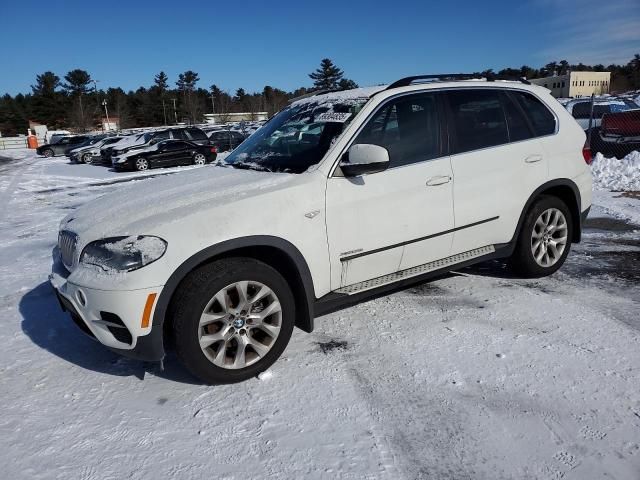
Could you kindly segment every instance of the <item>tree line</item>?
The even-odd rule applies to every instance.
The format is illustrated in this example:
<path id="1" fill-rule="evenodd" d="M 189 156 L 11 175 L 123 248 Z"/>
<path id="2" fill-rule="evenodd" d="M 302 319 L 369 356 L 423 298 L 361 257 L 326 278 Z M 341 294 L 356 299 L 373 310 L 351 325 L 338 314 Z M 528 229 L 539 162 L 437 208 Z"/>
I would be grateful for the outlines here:
<path id="1" fill-rule="evenodd" d="M 162 71 L 155 75 L 150 85 L 126 92 L 121 88 L 110 88 L 103 90 L 87 71 L 80 69 L 71 70 L 62 78 L 50 71 L 38 74 L 29 94 L 5 95 L 0 98 L 0 130 L 5 136 L 26 133 L 30 120 L 47 125 L 49 129 L 72 128 L 79 132 L 100 128 L 100 120 L 105 114 L 105 102 L 110 117 L 117 117 L 121 128 L 127 128 L 168 125 L 179 122 L 198 123 L 202 121 L 204 113 L 217 113 L 223 116 L 235 112 L 253 112 L 266 111 L 271 115 L 285 106 L 289 100 L 316 90 L 348 89 L 359 86 L 353 81 L 345 77 L 344 72 L 329 59 L 323 59 L 319 67 L 308 75 L 313 82 L 313 86 L 299 88 L 293 91 L 286 91 L 267 85 L 259 92 L 248 93 L 242 88 L 238 88 L 233 95 L 214 84 L 204 89 L 197 72 L 188 70 L 180 74 L 172 87 L 167 75 Z M 519 68 L 506 68 L 496 72 L 491 69 L 475 73 L 479 75 L 494 74 L 515 77 L 538 78 L 556 74 L 564 74 L 571 70 L 612 71 L 611 91 L 625 91 L 640 88 L 640 55 L 636 54 L 626 65 L 572 65 L 565 60 L 551 62 L 538 69 L 524 65 Z"/>

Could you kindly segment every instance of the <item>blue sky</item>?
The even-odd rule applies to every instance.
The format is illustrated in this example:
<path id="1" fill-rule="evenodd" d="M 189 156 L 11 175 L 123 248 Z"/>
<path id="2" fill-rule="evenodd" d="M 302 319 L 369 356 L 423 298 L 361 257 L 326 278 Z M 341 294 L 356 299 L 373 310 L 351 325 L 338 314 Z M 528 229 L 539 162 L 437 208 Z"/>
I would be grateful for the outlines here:
<path id="1" fill-rule="evenodd" d="M 200 73 L 200 86 L 207 88 L 213 83 L 232 92 L 240 86 L 249 91 L 260 90 L 267 84 L 288 90 L 311 84 L 307 76 L 325 56 L 330 58 L 360 85 L 382 84 L 410 74 L 474 71 L 524 65 L 541 66 L 551 60 L 567 59 L 570 63 L 625 63 L 640 50 L 640 0 L 557 0 L 411 1 L 336 1 L 310 2 L 299 0 L 220 2 L 172 2 L 142 0 L 127 2 L 60 2 L 42 1 L 20 2 L 7 0 L 0 10 L 3 18 L 0 34 L 0 93 L 29 92 L 37 74 L 50 69 L 61 77 L 72 68 L 86 68 L 101 88 L 120 86 L 126 90 L 151 85 L 155 74 L 164 69 L 173 85 L 179 73 L 191 69 Z"/>

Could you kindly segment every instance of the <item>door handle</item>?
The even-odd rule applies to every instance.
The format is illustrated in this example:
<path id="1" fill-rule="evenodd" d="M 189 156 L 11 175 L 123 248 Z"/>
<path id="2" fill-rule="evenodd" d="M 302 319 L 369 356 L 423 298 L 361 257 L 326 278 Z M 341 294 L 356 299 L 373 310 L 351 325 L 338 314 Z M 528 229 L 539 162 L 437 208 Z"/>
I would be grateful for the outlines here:
<path id="1" fill-rule="evenodd" d="M 525 162 L 528 163 L 535 163 L 540 161 L 543 159 L 542 155 L 534 154 L 536 155 L 531 155 L 527 157 L 526 156 Z"/>
<path id="2" fill-rule="evenodd" d="M 435 176 L 428 179 L 426 183 L 427 186 L 435 186 L 442 185 L 448 183 L 452 180 L 452 176 L 444 176 L 440 175 L 442 176 Z"/>

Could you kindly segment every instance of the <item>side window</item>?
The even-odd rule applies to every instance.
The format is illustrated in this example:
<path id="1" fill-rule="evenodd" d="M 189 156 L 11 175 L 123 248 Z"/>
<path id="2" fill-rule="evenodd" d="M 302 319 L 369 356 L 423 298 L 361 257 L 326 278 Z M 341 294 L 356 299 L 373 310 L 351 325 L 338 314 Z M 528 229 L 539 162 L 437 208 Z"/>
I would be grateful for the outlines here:
<path id="1" fill-rule="evenodd" d="M 355 139 L 354 144 L 374 144 L 384 147 L 389 151 L 390 167 L 394 167 L 419 162 L 441 156 L 440 135 L 440 123 L 438 117 L 437 94 L 420 94 L 401 97 L 388 103 L 375 113 Z"/>
<path id="2" fill-rule="evenodd" d="M 205 134 L 201 130 L 192 128 L 193 129 L 187 129 L 185 132 L 188 139 L 195 140 L 207 140 L 207 138 Z"/>
<path id="3" fill-rule="evenodd" d="M 601 119 L 604 114 L 607 113 L 611 113 L 611 109 L 610 105 L 605 104 L 603 105 L 594 105 L 593 114 L 593 118 L 596 119 Z"/>
<path id="4" fill-rule="evenodd" d="M 165 131 L 158 133 L 153 136 L 153 141 L 157 143 L 157 142 L 171 138 L 170 137 L 170 132 L 168 131 Z"/>
<path id="5" fill-rule="evenodd" d="M 590 102 L 581 102 L 573 105 L 572 116 L 577 119 L 588 119 L 590 115 Z"/>
<path id="6" fill-rule="evenodd" d="M 541 101 L 531 94 L 524 92 L 513 92 L 514 97 L 518 100 L 522 108 L 527 115 L 532 126 L 536 136 L 541 136 L 550 135 L 554 133 L 556 129 L 556 120 L 553 114 Z M 583 103 L 579 103 L 574 106 L 574 118 L 575 116 L 575 108 L 579 105 L 583 105 Z"/>
<path id="7" fill-rule="evenodd" d="M 526 140 L 534 137 L 534 136 L 521 109 L 516 103 L 509 93 L 504 93 L 502 96 L 504 109 L 506 117 L 510 142 L 514 142 Z"/>
<path id="8" fill-rule="evenodd" d="M 500 100 L 500 91 L 484 89 L 480 90 L 465 90 L 451 91 L 447 94 L 451 109 L 454 129 L 456 133 L 456 139 L 453 153 L 460 153 L 505 144 L 509 142 L 507 125 L 505 115 Z"/>

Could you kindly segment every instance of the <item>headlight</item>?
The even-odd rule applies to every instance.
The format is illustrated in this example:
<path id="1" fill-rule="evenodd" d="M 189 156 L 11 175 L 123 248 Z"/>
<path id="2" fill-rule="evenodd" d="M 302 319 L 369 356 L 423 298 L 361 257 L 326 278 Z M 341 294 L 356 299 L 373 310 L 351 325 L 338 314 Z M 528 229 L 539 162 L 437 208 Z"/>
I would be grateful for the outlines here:
<path id="1" fill-rule="evenodd" d="M 79 260 L 82 264 L 98 266 L 107 272 L 127 272 L 141 268 L 161 258 L 166 251 L 167 243 L 163 239 L 153 236 L 133 236 L 125 237 L 121 236 L 103 239 L 89 243 L 83 250 Z"/>

